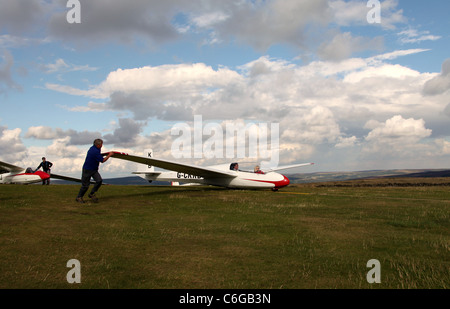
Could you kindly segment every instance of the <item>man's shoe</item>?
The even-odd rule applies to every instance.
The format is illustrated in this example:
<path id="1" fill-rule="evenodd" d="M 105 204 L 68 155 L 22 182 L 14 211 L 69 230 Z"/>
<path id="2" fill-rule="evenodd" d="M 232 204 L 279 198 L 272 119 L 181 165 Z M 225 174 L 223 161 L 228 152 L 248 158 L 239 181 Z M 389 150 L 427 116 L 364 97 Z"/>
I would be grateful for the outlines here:
<path id="1" fill-rule="evenodd" d="M 88 197 L 91 198 L 94 203 L 98 203 L 98 198 L 94 195 L 96 194 L 89 194 Z"/>
<path id="2" fill-rule="evenodd" d="M 77 202 L 81 203 L 85 203 L 82 197 L 77 197 L 76 200 Z"/>

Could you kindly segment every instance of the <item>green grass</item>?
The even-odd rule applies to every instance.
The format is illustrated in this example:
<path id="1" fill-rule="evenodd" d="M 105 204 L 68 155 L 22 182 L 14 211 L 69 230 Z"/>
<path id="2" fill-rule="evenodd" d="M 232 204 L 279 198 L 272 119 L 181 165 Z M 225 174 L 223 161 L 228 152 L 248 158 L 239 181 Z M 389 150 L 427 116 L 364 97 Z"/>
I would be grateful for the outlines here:
<path id="1" fill-rule="evenodd" d="M 103 186 L 98 194 L 101 203 L 81 205 L 74 202 L 79 186 L 63 185 L 39 186 L 1 185 L 0 193 L 0 288 L 214 288 L 277 289 L 314 288 L 383 288 L 387 289 L 408 288 L 450 288 L 449 232 L 450 194 L 448 187 L 367 188 L 291 186 L 277 192 L 263 191 L 229 190 L 210 187 Z M 67 271 L 66 262 L 71 259 L 78 259 L 81 264 L 81 284 L 69 284 L 66 279 Z M 371 259 L 379 259 L 381 266 L 381 284 L 369 284 L 365 278 L 369 269 L 365 264 Z"/>

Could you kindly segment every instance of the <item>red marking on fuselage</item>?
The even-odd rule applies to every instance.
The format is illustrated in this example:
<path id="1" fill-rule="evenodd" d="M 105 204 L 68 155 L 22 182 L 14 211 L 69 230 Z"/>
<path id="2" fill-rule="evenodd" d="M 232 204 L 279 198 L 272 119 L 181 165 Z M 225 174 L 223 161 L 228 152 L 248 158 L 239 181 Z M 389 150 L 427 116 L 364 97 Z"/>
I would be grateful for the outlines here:
<path id="1" fill-rule="evenodd" d="M 282 175 L 280 176 L 283 176 L 283 180 L 275 181 L 260 180 L 252 179 L 247 179 L 245 180 L 258 182 L 269 183 L 274 184 L 274 188 L 278 189 L 284 187 L 288 186 L 290 183 L 290 181 L 286 176 Z"/>
<path id="2" fill-rule="evenodd" d="M 46 173 L 41 171 L 36 171 L 38 172 L 30 173 L 24 173 L 12 175 L 14 176 L 31 175 L 35 175 L 39 176 L 42 180 L 45 180 L 50 178 L 50 175 Z"/>

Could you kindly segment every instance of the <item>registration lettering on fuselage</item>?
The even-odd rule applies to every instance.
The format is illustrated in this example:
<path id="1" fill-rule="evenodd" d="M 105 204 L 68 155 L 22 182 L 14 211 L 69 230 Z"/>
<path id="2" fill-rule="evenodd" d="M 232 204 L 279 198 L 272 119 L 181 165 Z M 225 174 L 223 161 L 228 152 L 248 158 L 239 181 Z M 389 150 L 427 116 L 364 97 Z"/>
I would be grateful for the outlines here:
<path id="1" fill-rule="evenodd" d="M 202 179 L 203 177 L 198 176 L 185 173 L 182 173 L 178 172 L 177 174 L 177 178 L 182 179 L 182 178 L 185 179 Z"/>

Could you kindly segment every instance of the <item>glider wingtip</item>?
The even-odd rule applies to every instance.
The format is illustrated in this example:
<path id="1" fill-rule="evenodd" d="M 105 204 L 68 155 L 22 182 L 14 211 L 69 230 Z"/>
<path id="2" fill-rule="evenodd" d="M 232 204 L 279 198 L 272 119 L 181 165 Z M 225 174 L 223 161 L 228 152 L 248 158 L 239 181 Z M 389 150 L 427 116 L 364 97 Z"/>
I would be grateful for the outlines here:
<path id="1" fill-rule="evenodd" d="M 129 154 L 122 152 L 116 151 L 110 151 L 110 152 L 105 152 L 101 154 L 104 156 L 105 156 L 109 154 L 111 152 L 112 152 L 115 156 L 117 154 L 122 155 L 126 155 L 126 156 Z"/>

